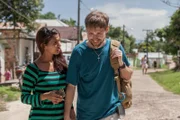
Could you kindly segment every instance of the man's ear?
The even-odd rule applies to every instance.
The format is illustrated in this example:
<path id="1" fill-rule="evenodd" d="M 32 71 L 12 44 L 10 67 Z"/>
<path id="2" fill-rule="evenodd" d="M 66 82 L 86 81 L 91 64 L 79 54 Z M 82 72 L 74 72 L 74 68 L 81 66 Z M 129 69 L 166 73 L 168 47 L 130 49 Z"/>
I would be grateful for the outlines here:
<path id="1" fill-rule="evenodd" d="M 110 26 L 108 25 L 106 29 L 106 33 L 108 33 L 109 29 Z"/>

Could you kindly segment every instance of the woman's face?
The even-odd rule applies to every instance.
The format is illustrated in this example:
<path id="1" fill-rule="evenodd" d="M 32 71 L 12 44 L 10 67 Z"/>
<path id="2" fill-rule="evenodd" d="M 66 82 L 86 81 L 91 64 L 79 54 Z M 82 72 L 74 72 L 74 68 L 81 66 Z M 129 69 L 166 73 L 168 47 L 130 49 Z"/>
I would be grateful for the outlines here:
<path id="1" fill-rule="evenodd" d="M 54 34 L 50 41 L 46 44 L 45 44 L 44 48 L 44 52 L 47 53 L 54 55 L 56 55 L 60 53 L 61 51 L 60 47 L 61 47 L 60 37 L 59 34 L 55 34 L 55 36 Z"/>

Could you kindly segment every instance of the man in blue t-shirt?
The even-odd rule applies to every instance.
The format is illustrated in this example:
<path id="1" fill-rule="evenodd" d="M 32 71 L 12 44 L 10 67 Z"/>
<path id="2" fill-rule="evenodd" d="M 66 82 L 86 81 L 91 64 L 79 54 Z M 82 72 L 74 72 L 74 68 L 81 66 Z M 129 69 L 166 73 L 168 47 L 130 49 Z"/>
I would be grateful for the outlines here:
<path id="1" fill-rule="evenodd" d="M 114 72 L 111 66 L 110 61 L 110 57 L 114 59 L 118 59 L 119 65 L 119 70 L 122 77 L 128 80 L 130 79 L 132 74 L 132 70 L 125 54 L 123 47 L 121 46 L 113 51 L 110 56 L 110 39 L 106 39 L 106 35 L 109 29 L 108 24 L 109 26 L 109 17 L 104 13 L 97 11 L 93 11 L 86 16 L 85 22 L 87 33 L 88 39 L 75 47 L 72 53 L 70 61 L 66 81 L 67 79 L 68 86 L 66 92 L 64 120 L 70 120 L 70 111 L 71 107 L 74 97 L 76 86 L 78 91 L 77 108 L 77 120 L 97 120 L 101 119 L 104 120 L 108 120 L 108 118 L 114 117 L 118 118 L 118 114 L 116 112 L 117 107 L 121 105 L 121 101 L 118 98 L 118 92 L 116 83 L 114 79 Z"/>

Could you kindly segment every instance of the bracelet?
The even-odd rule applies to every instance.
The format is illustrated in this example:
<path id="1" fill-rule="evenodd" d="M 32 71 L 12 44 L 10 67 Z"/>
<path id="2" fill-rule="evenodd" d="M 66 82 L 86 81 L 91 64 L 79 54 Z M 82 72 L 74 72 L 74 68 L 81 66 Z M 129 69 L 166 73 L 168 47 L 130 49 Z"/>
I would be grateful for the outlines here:
<path id="1" fill-rule="evenodd" d="M 123 65 L 118 67 L 120 68 L 118 69 L 124 69 L 126 66 L 124 62 L 123 61 Z"/>

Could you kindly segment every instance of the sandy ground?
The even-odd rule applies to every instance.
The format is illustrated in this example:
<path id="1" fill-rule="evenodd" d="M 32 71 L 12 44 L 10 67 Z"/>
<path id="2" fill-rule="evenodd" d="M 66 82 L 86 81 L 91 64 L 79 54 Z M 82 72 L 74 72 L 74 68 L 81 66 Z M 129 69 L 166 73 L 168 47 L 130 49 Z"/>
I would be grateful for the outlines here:
<path id="1" fill-rule="evenodd" d="M 141 71 L 139 70 L 135 70 L 137 71 L 134 71 L 132 82 L 133 82 L 133 103 L 132 107 L 126 110 L 126 116 L 123 120 L 180 120 L 180 95 L 175 95 L 171 93 L 166 91 L 161 87 L 153 80 L 148 76 L 150 75 L 142 75 Z M 19 101 L 14 101 L 16 102 L 11 102 L 7 104 L 8 108 L 8 111 L 0 112 L 0 120 L 27 120 L 29 112 L 30 106 L 28 105 L 23 104 Z M 149 72 L 154 72 L 154 70 L 149 70 Z"/>
<path id="2" fill-rule="evenodd" d="M 133 103 L 132 107 L 126 110 L 126 115 L 125 120 L 180 120 L 180 95 L 176 95 L 166 91 L 161 87 L 153 80 L 148 76 L 150 75 L 142 75 L 140 70 L 138 71 L 134 71 L 133 80 Z M 154 72 L 154 70 L 150 70 L 149 72 Z"/>

